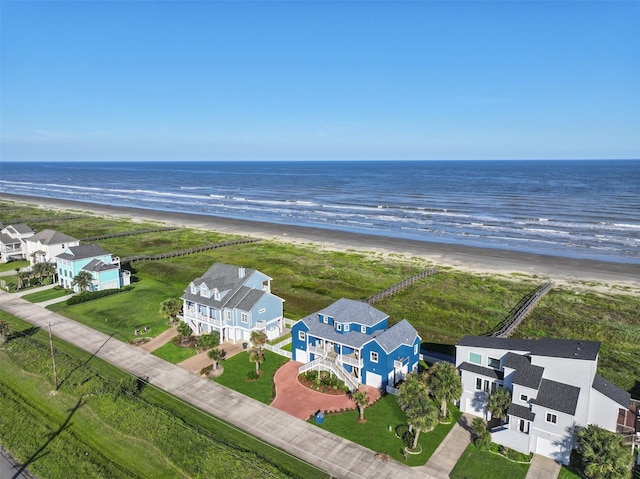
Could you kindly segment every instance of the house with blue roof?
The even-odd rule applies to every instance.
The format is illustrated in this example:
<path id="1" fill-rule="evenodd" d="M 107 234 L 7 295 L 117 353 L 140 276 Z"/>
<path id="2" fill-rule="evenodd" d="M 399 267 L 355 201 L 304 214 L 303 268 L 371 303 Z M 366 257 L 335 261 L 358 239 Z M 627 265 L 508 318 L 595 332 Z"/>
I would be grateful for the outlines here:
<path id="1" fill-rule="evenodd" d="M 545 338 L 536 340 L 466 336 L 456 346 L 456 365 L 460 372 L 463 386 L 460 408 L 462 412 L 490 419 L 487 407 L 488 396 L 501 387 L 510 391 L 512 399 L 506 423 L 493 429 L 491 433 L 493 442 L 526 454 L 535 453 L 545 456 L 568 465 L 572 448 L 576 446 L 576 434 L 579 429 L 590 424 L 615 432 L 619 425 L 625 424 L 631 403 L 631 395 L 597 374 L 597 368 L 600 343 L 595 341 Z"/>
<path id="2" fill-rule="evenodd" d="M 187 323 L 196 335 L 207 334 L 215 331 L 219 333 L 221 342 L 249 341 L 252 330 L 264 332 L 269 340 L 273 339 L 281 335 L 284 329 L 283 318 L 283 299 L 271 293 L 271 278 L 257 270 L 221 263 L 216 263 L 201 276 L 195 279 L 187 286 L 182 297 L 183 309 L 181 320 Z"/>
<path id="3" fill-rule="evenodd" d="M 100 246 L 96 244 L 69 246 L 60 254 L 55 257 L 58 280 L 59 285 L 67 289 L 74 289 L 77 293 L 78 287 L 73 284 L 75 277 L 82 271 L 90 273 L 92 277 L 92 281 L 89 287 L 90 291 L 96 291 L 108 289 L 116 289 L 130 284 L 130 272 L 120 268 L 120 259 L 107 252 Z"/>
<path id="4" fill-rule="evenodd" d="M 292 360 L 303 363 L 299 370 L 300 373 L 312 370 L 331 372 L 341 379 L 351 390 L 356 390 L 361 384 L 379 388 L 393 387 L 409 373 L 418 369 L 421 338 L 411 324 L 405 319 L 389 328 L 387 314 L 366 303 L 342 298 L 329 306 L 298 321 L 292 328 Z"/>

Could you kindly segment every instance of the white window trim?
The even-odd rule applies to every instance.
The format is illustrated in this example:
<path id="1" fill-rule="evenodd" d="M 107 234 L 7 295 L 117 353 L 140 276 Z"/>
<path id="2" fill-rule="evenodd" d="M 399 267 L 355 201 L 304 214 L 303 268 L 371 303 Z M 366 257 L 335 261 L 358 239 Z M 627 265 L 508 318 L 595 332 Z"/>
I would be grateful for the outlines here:
<path id="1" fill-rule="evenodd" d="M 257 312 L 260 314 L 262 314 L 266 312 L 266 308 L 262 308 Z"/>
<path id="2" fill-rule="evenodd" d="M 249 317 L 248 313 L 243 313 L 245 312 L 241 313 L 241 322 L 244 323 L 248 324 L 249 322 Z"/>
<path id="3" fill-rule="evenodd" d="M 340 323 L 336 323 L 336 330 L 338 331 L 342 331 L 342 324 Z"/>
<path id="4" fill-rule="evenodd" d="M 370 361 L 374 363 L 378 363 L 378 358 L 379 360 L 378 354 L 379 353 L 375 351 L 371 351 L 370 354 Z"/>
<path id="5" fill-rule="evenodd" d="M 350 330 L 349 324 L 344 324 L 344 326 L 343 331 L 346 332 Z"/>
<path id="6" fill-rule="evenodd" d="M 298 334 L 298 339 L 302 341 L 306 341 L 306 335 L 304 331 L 299 331 Z"/>
<path id="7" fill-rule="evenodd" d="M 530 399 L 529 398 L 527 394 L 520 394 L 520 401 L 526 402 Z"/>
<path id="8" fill-rule="evenodd" d="M 418 354 L 418 346 L 416 343 L 414 346 L 414 355 L 417 354 Z"/>
<path id="9" fill-rule="evenodd" d="M 361 333 L 366 334 L 366 326 L 362 325 L 361 328 Z"/>
<path id="10" fill-rule="evenodd" d="M 482 365 L 482 362 L 483 358 L 481 354 L 473 352 L 469 352 L 469 358 L 468 356 L 469 363 L 474 364 Z M 478 356 L 479 356 L 480 360 L 481 361 L 477 362 L 471 360 L 471 356 L 472 354 Z"/>
<path id="11" fill-rule="evenodd" d="M 545 417 L 545 422 L 552 424 L 557 424 L 557 414 L 552 413 L 550 412 L 546 412 Z M 549 419 L 551 418 L 552 420 Z"/>
<path id="12" fill-rule="evenodd" d="M 483 381 L 481 377 L 476 377 L 475 386 L 475 390 L 478 391 L 483 391 L 482 385 L 482 381 Z"/>

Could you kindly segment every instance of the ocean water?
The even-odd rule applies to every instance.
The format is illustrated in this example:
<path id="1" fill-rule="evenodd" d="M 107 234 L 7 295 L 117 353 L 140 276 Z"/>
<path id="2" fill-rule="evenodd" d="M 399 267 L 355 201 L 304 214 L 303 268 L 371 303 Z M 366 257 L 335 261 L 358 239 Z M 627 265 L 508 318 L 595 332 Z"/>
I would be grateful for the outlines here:
<path id="1" fill-rule="evenodd" d="M 640 161 L 626 160 L 596 161 L 427 161 L 321 162 L 82 162 L 0 163 L 0 192 L 171 211 L 334 229 L 427 241 L 522 251 L 580 258 L 640 264 Z"/>

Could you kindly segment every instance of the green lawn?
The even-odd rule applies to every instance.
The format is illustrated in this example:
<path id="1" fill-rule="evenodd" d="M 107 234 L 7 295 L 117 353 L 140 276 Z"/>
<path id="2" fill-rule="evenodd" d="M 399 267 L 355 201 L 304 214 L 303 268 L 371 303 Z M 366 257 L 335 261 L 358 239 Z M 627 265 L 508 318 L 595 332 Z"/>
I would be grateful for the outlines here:
<path id="1" fill-rule="evenodd" d="M 395 436 L 395 427 L 406 423 L 406 417 L 399 407 L 395 396 L 388 394 L 381 398 L 374 404 L 365 410 L 366 423 L 358 423 L 359 413 L 355 410 L 339 413 L 325 415 L 324 423 L 317 426 L 364 446 L 376 452 L 385 452 L 395 459 L 410 466 L 424 465 L 429 458 L 451 429 L 460 416 L 459 410 L 450 404 L 449 409 L 452 415 L 452 420 L 450 424 L 439 424 L 433 431 L 420 433 L 419 442 L 423 452 L 414 455 L 410 454 L 405 462 L 403 455 L 403 445 L 401 439 Z M 315 419 L 311 418 L 308 422 L 315 424 Z"/>
<path id="2" fill-rule="evenodd" d="M 580 474 L 579 474 L 573 470 L 565 466 L 562 466 L 558 479 L 580 479 Z"/>
<path id="3" fill-rule="evenodd" d="M 23 268 L 29 266 L 29 261 L 11 261 L 7 263 L 0 263 L 0 272 L 11 271 L 15 271 L 17 267 L 18 268 Z"/>
<path id="4" fill-rule="evenodd" d="M 152 352 L 152 354 L 174 364 L 178 363 L 187 359 L 197 354 L 197 352 L 194 348 L 182 347 L 176 345 L 173 341 L 169 341 L 169 342 Z"/>
<path id="5" fill-rule="evenodd" d="M 282 364 L 286 363 L 289 359 L 269 351 L 265 351 L 265 360 L 260 367 L 261 374 L 259 379 L 254 381 L 246 380 L 247 373 L 255 369 L 255 363 L 249 362 L 249 352 L 244 351 L 221 363 L 224 368 L 223 374 L 219 377 L 214 379 L 216 382 L 266 404 L 270 404 L 273 400 L 275 391 L 274 386 L 273 377 L 276 371 Z"/>
<path id="6" fill-rule="evenodd" d="M 512 462 L 501 456 L 475 447 L 472 443 L 466 449 L 454 468 L 450 475 L 450 479 L 524 479 L 529 468 L 529 464 L 521 464 Z"/>
<path id="7" fill-rule="evenodd" d="M 68 295 L 71 292 L 67 290 L 60 287 L 54 287 L 54 288 L 41 291 L 22 296 L 22 298 L 28 301 L 33 303 L 37 303 L 46 301 Z"/>

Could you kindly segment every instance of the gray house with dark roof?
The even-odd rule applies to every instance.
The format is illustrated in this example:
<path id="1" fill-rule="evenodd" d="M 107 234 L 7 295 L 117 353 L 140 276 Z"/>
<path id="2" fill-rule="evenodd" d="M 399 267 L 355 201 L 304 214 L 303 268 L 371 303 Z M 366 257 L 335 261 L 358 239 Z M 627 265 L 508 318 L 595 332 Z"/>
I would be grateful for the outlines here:
<path id="1" fill-rule="evenodd" d="M 257 270 L 220 263 L 216 263 L 200 277 L 193 280 L 186 288 L 182 297 L 183 303 L 183 313 L 181 319 L 189 325 L 195 334 L 206 334 L 217 331 L 222 342 L 249 341 L 252 331 L 263 331 L 269 340 L 277 337 L 283 332 L 283 299 L 271 293 L 270 284 L 271 278 Z"/>
<path id="2" fill-rule="evenodd" d="M 616 431 L 619 417 L 624 416 L 630 405 L 630 394 L 605 380 L 596 374 L 600 343 L 593 341 L 550 339 L 529 340 L 466 336 L 456 346 L 456 365 L 461 372 L 463 392 L 460 402 L 461 411 L 489 419 L 490 415 L 486 408 L 488 395 L 499 388 L 506 388 L 512 393 L 512 400 L 506 424 L 492 430 L 492 441 L 524 453 L 534 452 L 567 464 L 578 428 L 593 424 L 612 431 Z"/>
<path id="3" fill-rule="evenodd" d="M 410 372 L 417 370 L 421 337 L 406 319 L 388 328 L 387 314 L 366 303 L 342 298 L 325 308 L 298 321 L 292 328 L 292 359 L 304 364 L 299 369 L 300 373 L 310 370 L 321 370 L 333 372 L 352 390 L 363 384 L 379 388 L 393 387 Z"/>
<path id="4" fill-rule="evenodd" d="M 0 230 L 0 262 L 5 263 L 14 260 L 26 259 L 27 255 L 26 240 L 34 235 L 35 233 L 27 224 L 16 224 L 14 225 L 8 225 Z"/>

